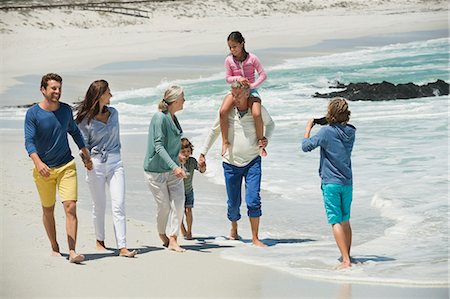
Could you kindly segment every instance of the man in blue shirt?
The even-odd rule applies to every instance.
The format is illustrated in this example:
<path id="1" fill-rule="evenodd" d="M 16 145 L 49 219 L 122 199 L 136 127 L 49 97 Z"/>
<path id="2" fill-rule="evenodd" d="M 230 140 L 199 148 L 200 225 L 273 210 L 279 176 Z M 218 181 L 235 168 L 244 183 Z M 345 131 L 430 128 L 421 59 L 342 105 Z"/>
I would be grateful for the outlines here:
<path id="1" fill-rule="evenodd" d="M 82 136 L 73 119 L 71 107 L 64 103 L 59 102 L 61 94 L 62 79 L 59 75 L 51 73 L 42 77 L 40 89 L 44 98 L 40 103 L 34 105 L 27 111 L 25 121 L 25 146 L 28 154 L 34 163 L 33 175 L 40 198 L 43 210 L 43 222 L 51 244 L 53 256 L 62 256 L 56 238 L 56 230 L 54 214 L 54 209 L 56 201 L 56 187 L 63 204 L 66 216 L 66 229 L 68 238 L 69 256 L 69 261 L 73 263 L 79 263 L 84 260 L 84 256 L 75 252 L 77 229 L 76 203 L 77 199 L 77 178 L 75 161 L 70 150 L 67 134 L 71 135 L 83 155 L 86 168 L 90 170 L 92 166 L 89 151 L 85 146 Z"/>
<path id="2" fill-rule="evenodd" d="M 356 128 L 348 122 L 350 118 L 350 111 L 347 103 L 344 98 L 334 98 L 329 102 L 326 118 L 329 125 L 324 127 L 315 135 L 310 137 L 311 130 L 315 123 L 313 119 L 309 120 L 306 126 L 302 147 L 303 151 L 311 151 L 320 145 L 320 163 L 319 172 L 322 183 L 321 187 L 323 196 L 324 204 L 329 224 L 331 224 L 335 240 L 342 256 L 342 262 L 338 269 L 347 268 L 351 266 L 350 257 L 350 251 L 352 239 L 352 232 L 350 224 L 350 211 L 352 199 L 352 179 L 351 154 L 355 140 L 355 136 Z"/>

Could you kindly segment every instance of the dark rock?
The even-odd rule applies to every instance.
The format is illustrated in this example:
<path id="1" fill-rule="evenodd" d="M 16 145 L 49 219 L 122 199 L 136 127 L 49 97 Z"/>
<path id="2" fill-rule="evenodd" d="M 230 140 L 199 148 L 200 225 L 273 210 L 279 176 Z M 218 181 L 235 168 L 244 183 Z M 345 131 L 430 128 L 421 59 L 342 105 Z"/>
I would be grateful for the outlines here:
<path id="1" fill-rule="evenodd" d="M 37 102 L 35 103 L 22 105 L 14 106 L 6 106 L 6 108 L 28 108 L 33 106 L 34 105 L 39 103 Z"/>
<path id="2" fill-rule="evenodd" d="M 36 104 L 39 104 L 39 102 L 34 102 L 36 103 L 20 105 L 10 106 L 4 106 L 1 108 L 29 108 Z M 80 103 L 81 102 L 70 103 L 64 102 L 71 106 L 72 110 L 75 111 L 76 107 L 76 105 Z"/>
<path id="3" fill-rule="evenodd" d="M 417 85 L 413 83 L 400 84 L 396 85 L 389 82 L 384 81 L 380 83 L 376 83 L 372 84 L 364 82 L 360 83 L 351 83 L 347 85 L 340 83 L 337 80 L 331 88 L 344 88 L 346 90 L 322 94 L 317 93 L 312 97 L 324 98 L 343 97 L 351 101 L 356 101 L 360 100 L 365 101 L 393 100 L 400 99 L 407 99 L 425 97 L 431 97 L 436 96 L 449 95 L 449 84 L 442 80 L 438 80 L 435 82 L 429 83 L 425 85 Z"/>

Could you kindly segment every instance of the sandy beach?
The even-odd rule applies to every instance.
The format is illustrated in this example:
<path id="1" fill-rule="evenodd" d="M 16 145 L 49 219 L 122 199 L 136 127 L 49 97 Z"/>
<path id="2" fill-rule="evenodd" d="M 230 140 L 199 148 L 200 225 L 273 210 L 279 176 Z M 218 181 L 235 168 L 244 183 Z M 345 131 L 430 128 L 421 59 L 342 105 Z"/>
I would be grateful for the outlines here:
<path id="1" fill-rule="evenodd" d="M 166 250 L 158 239 L 154 217 L 147 222 L 128 218 L 127 227 L 128 247 L 140 251 L 135 260 L 118 257 L 115 247 L 110 212 L 106 219 L 106 246 L 111 249 L 107 252 L 96 252 L 94 244 L 95 237 L 90 212 L 79 207 L 90 206 L 90 200 L 84 179 L 84 171 L 81 162 L 77 161 L 79 184 L 78 233 L 77 250 L 86 256 L 86 261 L 78 265 L 70 264 L 67 259 L 67 245 L 64 225 L 65 221 L 64 213 L 60 204 L 55 208 L 58 237 L 64 257 L 60 258 L 51 257 L 48 241 L 41 220 L 41 209 L 31 177 L 32 164 L 22 149 L 22 137 L 12 132 L 2 132 L 2 155 L 10 158 L 2 160 L 1 170 L 2 184 L 2 247 L 1 298 L 8 298 L 289 298 L 335 298 L 339 299 L 362 298 L 445 298 L 448 289 L 349 283 L 308 280 L 268 268 L 222 259 L 219 253 L 225 248 L 237 248 L 248 247 L 249 230 L 246 219 L 241 220 L 241 225 L 246 228 L 241 231 L 243 237 L 247 242 L 215 240 L 223 236 L 201 236 L 192 241 L 179 240 L 187 252 L 180 254 Z M 203 177 L 197 174 L 194 187 L 199 197 L 206 194 L 225 199 L 224 188 L 207 182 Z M 131 147 L 143 146 L 144 140 L 135 136 L 125 138 L 123 163 L 133 160 Z M 143 184 L 142 171 L 128 167 L 127 183 L 137 181 Z M 149 213 L 154 214 L 155 205 L 149 191 Z M 224 237 L 230 226 L 224 219 Z M 202 225 L 196 222 L 193 229 L 201 230 Z M 128 195 L 128 203 L 133 200 Z"/>
<path id="2" fill-rule="evenodd" d="M 326 0 L 316 1 L 247 1 L 244 9 L 230 1 L 178 1 L 129 4 L 151 12 L 149 19 L 106 13 L 79 10 L 47 9 L 0 11 L 1 63 L 0 106 L 13 106 L 33 103 L 42 99 L 37 87 L 42 73 L 57 72 L 64 78 L 62 102 L 74 102 L 81 98 L 90 82 L 101 77 L 107 80 L 118 91 L 156 86 L 162 81 L 186 78 L 193 79 L 223 71 L 223 59 L 228 52 L 225 40 L 228 33 L 235 30 L 244 31 L 249 51 L 259 51 L 267 67 L 292 57 L 314 56 L 346 50 L 345 41 L 335 48 L 316 46 L 328 40 L 344 40 L 413 32 L 448 31 L 448 1 L 365 1 L 361 0 L 347 1 Z M 23 144 L 22 128 L 12 128 L 1 128 L 0 165 L 1 185 L 1 251 L 0 298 L 340 298 L 448 298 L 448 287 L 424 287 L 336 282 L 310 280 L 284 272 L 221 258 L 221 251 L 230 248 L 243 248 L 251 246 L 245 242 L 221 240 L 223 236 L 202 235 L 191 241 L 181 240 L 187 252 L 180 254 L 168 251 L 161 245 L 156 233 L 154 200 L 144 184 L 141 153 L 146 145 L 146 135 L 127 135 L 122 137 L 122 153 L 127 172 L 128 225 L 127 230 L 128 247 L 140 251 L 136 259 L 119 258 L 115 249 L 110 214 L 106 220 L 107 245 L 112 249 L 106 253 L 95 252 L 89 195 L 81 162 L 77 158 L 79 195 L 77 251 L 86 256 L 86 261 L 78 266 L 67 262 L 67 245 L 64 225 L 65 217 L 61 206 L 57 204 L 56 215 L 58 238 L 64 258 L 50 257 L 49 243 L 41 220 L 41 207 L 31 173 L 33 163 L 27 156 Z M 225 200 L 225 189 L 198 175 L 193 182 L 197 194 Z M 147 193 L 139 195 L 148 198 L 148 221 L 133 219 L 132 192 L 136 186 Z M 249 238 L 248 224 L 244 223 L 242 233 L 244 240 Z M 229 228 L 224 215 L 223 235 L 227 234 Z M 181 57 L 174 66 L 164 64 Z M 139 68 L 139 64 L 151 66 Z M 249 222 L 244 216 L 241 222 Z M 76 152 L 72 142 L 72 153 Z"/>

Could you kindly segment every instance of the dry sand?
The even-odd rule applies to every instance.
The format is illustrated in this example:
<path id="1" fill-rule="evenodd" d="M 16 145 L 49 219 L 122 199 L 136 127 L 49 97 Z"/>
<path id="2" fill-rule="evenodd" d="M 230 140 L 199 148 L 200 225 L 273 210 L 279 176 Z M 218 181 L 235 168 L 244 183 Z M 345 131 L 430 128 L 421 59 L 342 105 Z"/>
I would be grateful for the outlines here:
<path id="1" fill-rule="evenodd" d="M 1 60 L 1 105 L 22 104 L 40 100 L 37 81 L 30 83 L 27 78 L 37 78 L 50 71 L 60 73 L 64 79 L 63 98 L 75 99 L 81 96 L 91 81 L 106 74 L 95 68 L 105 64 L 123 61 L 144 61 L 165 57 L 227 55 L 225 39 L 229 32 L 240 29 L 246 37 L 248 49 L 292 48 L 297 49 L 312 45 L 327 39 L 351 38 L 392 33 L 448 29 L 448 1 L 389 0 L 365 1 L 361 0 L 345 1 L 326 0 L 316 1 L 246 1 L 244 6 L 240 1 L 203 1 L 176 1 L 139 4 L 139 8 L 151 11 L 151 19 L 141 19 L 113 14 L 61 9 L 0 12 Z M 26 155 L 20 130 L 1 130 L 1 249 L 0 298 L 7 298 L 216 298 L 374 298 L 439 298 L 448 296 L 448 289 L 419 288 L 333 283 L 306 280 L 270 269 L 224 260 L 220 256 L 220 247 L 205 240 L 181 241 L 189 250 L 181 255 L 163 249 L 157 237 L 155 224 L 128 219 L 128 245 L 141 251 L 136 259 L 126 259 L 115 256 L 115 252 L 101 253 L 95 251 L 93 229 L 90 213 L 79 208 L 78 251 L 86 255 L 87 259 L 82 265 L 72 265 L 64 258 L 49 257 L 49 245 L 41 220 L 41 209 L 31 174 L 32 163 Z M 113 73 L 108 80 L 117 90 L 154 86 L 163 78 L 196 77 L 223 70 L 220 65 L 210 71 L 190 69 L 174 72 L 152 71 Z M 56 212 L 58 237 L 62 251 L 67 252 L 63 212 L 59 204 Z M 223 194 L 221 187 L 208 184 L 199 177 L 196 184 Z M 269 65 L 285 58 L 277 56 L 265 60 Z M 23 92 L 14 99 L 14 93 L 23 86 Z M 87 188 L 83 181 L 79 181 L 79 188 Z M 228 246 L 249 246 L 231 242 Z M 107 228 L 111 228 L 111 219 L 107 217 Z M 298 56 L 307 54 L 294 52 L 289 55 Z M 107 229 L 107 235 L 111 237 L 113 232 Z"/>

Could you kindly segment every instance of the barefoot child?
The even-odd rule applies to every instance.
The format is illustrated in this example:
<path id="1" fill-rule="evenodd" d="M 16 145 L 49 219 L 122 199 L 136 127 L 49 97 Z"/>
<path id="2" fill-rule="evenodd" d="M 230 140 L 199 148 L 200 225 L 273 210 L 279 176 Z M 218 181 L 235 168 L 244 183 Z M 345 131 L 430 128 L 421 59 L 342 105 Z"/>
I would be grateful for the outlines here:
<path id="1" fill-rule="evenodd" d="M 249 106 L 251 109 L 253 117 L 255 121 L 256 134 L 261 156 L 267 156 L 264 146 L 264 142 L 263 123 L 261 115 L 261 99 L 259 94 L 256 89 L 267 77 L 267 76 L 257 56 L 245 50 L 245 40 L 240 32 L 236 31 L 230 33 L 227 40 L 230 52 L 225 61 L 226 75 L 226 81 L 230 84 L 238 80 L 243 85 L 250 88 L 250 97 Z M 225 97 L 220 110 L 220 125 L 222 137 L 222 157 L 230 145 L 228 138 L 228 114 L 234 106 L 231 94 L 229 94 Z M 258 74 L 258 78 L 255 80 L 255 70 Z"/>
<path id="2" fill-rule="evenodd" d="M 348 122 L 350 118 L 350 113 L 346 100 L 342 98 L 334 98 L 329 102 L 326 118 L 329 125 L 322 128 L 317 134 L 310 138 L 310 134 L 311 130 L 314 125 L 314 119 L 309 120 L 306 126 L 304 137 L 302 144 L 302 150 L 306 152 L 311 151 L 320 145 L 320 163 L 319 172 L 322 182 L 321 188 L 328 222 L 332 227 L 333 234 L 342 257 L 342 262 L 337 269 L 341 269 L 351 267 L 350 257 L 350 253 L 352 238 L 352 232 L 349 220 L 352 197 L 352 180 L 351 153 L 354 145 L 356 128 Z"/>
<path id="3" fill-rule="evenodd" d="M 180 151 L 183 161 L 182 166 L 185 170 L 187 176 L 184 180 L 185 196 L 185 201 L 186 229 L 183 221 L 181 224 L 181 230 L 186 240 L 192 240 L 192 226 L 193 220 L 192 209 L 194 205 L 194 195 L 192 183 L 193 180 L 194 170 L 197 170 L 204 174 L 207 165 L 199 166 L 197 160 L 192 156 L 193 150 L 193 146 L 190 141 L 186 138 L 181 138 L 181 151 Z"/>

